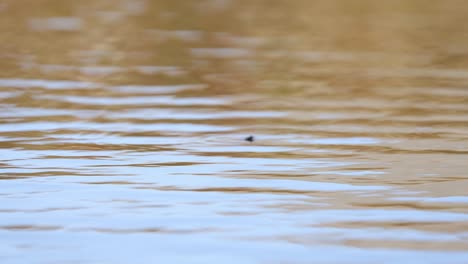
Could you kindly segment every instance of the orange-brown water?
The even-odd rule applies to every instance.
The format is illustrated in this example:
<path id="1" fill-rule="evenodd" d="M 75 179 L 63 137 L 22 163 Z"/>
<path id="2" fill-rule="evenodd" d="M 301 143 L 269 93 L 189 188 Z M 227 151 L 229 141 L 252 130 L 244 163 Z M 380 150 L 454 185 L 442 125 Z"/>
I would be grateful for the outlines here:
<path id="1" fill-rule="evenodd" d="M 0 263 L 468 263 L 468 27 L 468 4 L 463 1 L 376 1 L 174 0 L 170 1 L 118 0 L 61 1 L 57 0 L 1 0 L 0 7 Z M 251 134 L 255 139 L 252 143 L 243 140 Z"/>

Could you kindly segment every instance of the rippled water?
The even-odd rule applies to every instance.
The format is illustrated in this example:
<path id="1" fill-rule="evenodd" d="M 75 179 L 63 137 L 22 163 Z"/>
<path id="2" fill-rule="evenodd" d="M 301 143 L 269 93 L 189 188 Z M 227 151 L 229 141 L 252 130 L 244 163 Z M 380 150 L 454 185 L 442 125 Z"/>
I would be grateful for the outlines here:
<path id="1" fill-rule="evenodd" d="M 463 1 L 402 1 L 242 1 L 220 0 L 190 1 L 98 0 L 69 1 L 47 0 L 28 1 L 0 0 L 0 263 L 468 263 L 468 32 L 465 28 L 468 5 Z M 254 142 L 243 140 L 252 134 Z"/>

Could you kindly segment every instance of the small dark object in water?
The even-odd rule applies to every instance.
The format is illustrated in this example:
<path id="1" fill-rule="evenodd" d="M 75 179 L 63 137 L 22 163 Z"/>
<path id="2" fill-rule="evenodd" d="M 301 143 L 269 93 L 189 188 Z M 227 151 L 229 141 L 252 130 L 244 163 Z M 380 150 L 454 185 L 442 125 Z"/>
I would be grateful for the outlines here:
<path id="1" fill-rule="evenodd" d="M 244 139 L 247 141 L 252 142 L 254 141 L 254 136 L 250 136 Z"/>

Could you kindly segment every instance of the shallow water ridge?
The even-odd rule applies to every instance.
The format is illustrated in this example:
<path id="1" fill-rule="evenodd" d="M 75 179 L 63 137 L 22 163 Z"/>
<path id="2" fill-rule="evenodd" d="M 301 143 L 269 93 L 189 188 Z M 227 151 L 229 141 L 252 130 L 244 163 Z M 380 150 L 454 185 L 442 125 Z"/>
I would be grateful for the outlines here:
<path id="1" fill-rule="evenodd" d="M 184 0 L 162 1 L 136 0 L 28 1 L 2 0 L 0 4 L 0 263 L 360 263 L 468 263 L 468 53 L 467 2 L 454 0 L 442 1 L 342 1 Z M 253 142 L 244 140 L 253 135 Z"/>

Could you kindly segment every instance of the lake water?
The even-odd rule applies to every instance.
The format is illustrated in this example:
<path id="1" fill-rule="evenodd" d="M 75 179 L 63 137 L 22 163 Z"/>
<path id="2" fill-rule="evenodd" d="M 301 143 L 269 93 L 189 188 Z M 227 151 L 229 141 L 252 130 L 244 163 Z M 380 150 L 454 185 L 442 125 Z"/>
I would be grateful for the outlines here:
<path id="1" fill-rule="evenodd" d="M 129 0 L 33 1 L 1 0 L 0 5 L 0 263 L 95 263 L 359 263 L 468 263 L 468 27 L 468 3 L 455 0 L 373 1 L 175 0 L 169 1 Z"/>

